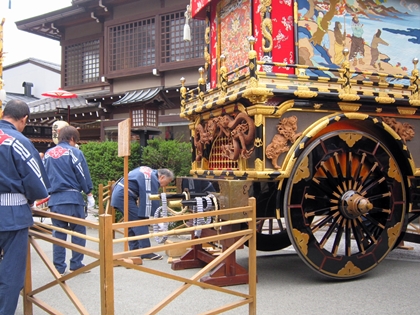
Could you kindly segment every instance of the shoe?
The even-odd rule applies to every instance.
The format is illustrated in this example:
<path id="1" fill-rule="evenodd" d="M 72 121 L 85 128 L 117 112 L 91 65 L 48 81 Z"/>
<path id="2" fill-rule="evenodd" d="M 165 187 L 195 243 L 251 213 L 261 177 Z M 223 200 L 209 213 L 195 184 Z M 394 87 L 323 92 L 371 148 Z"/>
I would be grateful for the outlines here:
<path id="1" fill-rule="evenodd" d="M 81 273 L 89 273 L 92 271 L 90 270 L 86 270 Z M 78 270 L 78 269 L 74 270 L 70 270 L 70 273 L 75 271 Z"/>
<path id="2" fill-rule="evenodd" d="M 65 276 L 71 273 L 71 271 L 69 271 L 65 270 L 64 272 L 60 274 L 61 277 Z"/>
<path id="3" fill-rule="evenodd" d="M 164 258 L 160 255 L 154 253 L 151 253 L 147 254 L 141 255 L 141 258 L 145 260 L 160 260 Z"/>

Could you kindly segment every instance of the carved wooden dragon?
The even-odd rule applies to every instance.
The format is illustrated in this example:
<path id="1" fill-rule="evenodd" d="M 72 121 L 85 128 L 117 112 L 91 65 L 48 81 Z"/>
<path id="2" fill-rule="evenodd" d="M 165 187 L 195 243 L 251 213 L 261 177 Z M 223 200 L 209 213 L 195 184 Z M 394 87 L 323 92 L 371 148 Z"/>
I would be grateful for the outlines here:
<path id="1" fill-rule="evenodd" d="M 205 145 L 210 143 L 211 139 L 207 130 L 206 125 L 204 126 L 200 123 L 196 125 L 195 130 L 194 141 L 194 145 L 196 149 L 196 161 L 201 161 L 203 154 L 203 152 Z"/>
<path id="2" fill-rule="evenodd" d="M 222 155 L 232 160 L 237 160 L 240 156 L 246 159 L 250 157 L 255 147 L 251 147 L 248 151 L 247 146 L 254 142 L 255 136 L 255 124 L 252 118 L 245 113 L 242 112 L 233 117 L 229 115 L 225 115 L 213 118 L 207 121 L 206 125 L 198 124 L 195 128 L 194 144 L 196 148 L 196 161 L 200 161 L 202 158 L 204 149 L 207 144 L 211 144 L 215 139 L 223 135 L 228 138 L 229 144 L 222 147 Z"/>
<path id="3" fill-rule="evenodd" d="M 254 142 L 255 136 L 255 124 L 252 118 L 251 118 L 245 113 L 241 112 L 234 118 L 227 115 L 223 116 L 221 123 L 219 126 L 223 133 L 230 138 L 230 144 L 223 147 L 223 155 L 232 160 L 238 160 L 239 156 L 243 158 L 248 159 L 251 155 L 254 150 L 254 145 L 251 149 L 247 150 L 248 145 Z"/>

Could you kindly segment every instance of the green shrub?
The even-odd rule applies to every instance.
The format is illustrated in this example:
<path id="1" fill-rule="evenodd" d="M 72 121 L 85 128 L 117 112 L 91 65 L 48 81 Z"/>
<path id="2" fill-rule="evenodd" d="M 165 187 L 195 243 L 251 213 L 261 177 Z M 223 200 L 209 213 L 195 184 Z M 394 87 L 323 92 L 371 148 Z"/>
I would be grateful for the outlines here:
<path id="1" fill-rule="evenodd" d="M 191 167 L 191 144 L 174 140 L 167 140 L 159 139 L 149 140 L 147 146 L 140 149 L 140 144 L 137 142 L 132 142 L 130 146 L 129 166 L 128 167 L 129 171 L 141 165 L 149 166 L 154 169 L 167 168 L 173 170 L 175 176 L 187 176 Z M 99 184 L 107 185 L 109 181 L 116 180 L 124 175 L 124 157 L 118 157 L 118 142 L 105 141 L 107 142 L 91 142 L 81 145 L 80 149 L 82 150 L 86 158 L 89 168 L 94 188 L 93 193 L 96 197 L 98 194 L 98 188 Z"/>
<path id="2" fill-rule="evenodd" d="M 168 168 L 172 170 L 176 176 L 188 176 L 191 168 L 191 144 L 186 142 L 181 142 L 177 140 L 166 140 L 159 138 L 147 141 L 147 146 L 142 148 L 142 155 L 141 157 L 142 165 L 146 165 L 154 169 L 164 168 Z"/>
<path id="3" fill-rule="evenodd" d="M 122 176 L 124 172 L 124 157 L 118 157 L 118 142 L 105 141 L 107 142 L 90 142 L 81 146 L 81 148 L 86 158 L 92 179 L 94 189 L 93 194 L 97 196 L 99 183 L 100 184 L 108 185 L 108 181 L 116 180 Z M 140 146 L 138 142 L 133 142 L 130 147 L 129 166 L 129 170 L 134 168 L 140 166 Z"/>

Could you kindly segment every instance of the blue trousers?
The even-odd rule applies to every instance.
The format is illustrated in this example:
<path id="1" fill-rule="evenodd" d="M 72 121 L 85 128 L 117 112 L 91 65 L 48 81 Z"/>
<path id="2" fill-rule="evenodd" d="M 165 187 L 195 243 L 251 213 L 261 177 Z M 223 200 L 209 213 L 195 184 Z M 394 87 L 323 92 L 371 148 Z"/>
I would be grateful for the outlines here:
<path id="1" fill-rule="evenodd" d="M 19 297 L 20 292 L 24 285 L 24 281 L 26 273 L 26 264 L 28 248 L 28 228 L 15 231 L 0 231 L 0 246 L 3 250 L 4 255 L 2 260 L 0 263 L 0 315 L 11 315 L 15 313 Z"/>
<path id="2" fill-rule="evenodd" d="M 50 206 L 51 212 L 68 215 L 79 218 L 85 218 L 84 209 L 84 205 L 65 204 L 67 205 Z M 53 262 L 58 272 L 61 274 L 65 272 L 67 266 L 66 261 L 66 248 L 55 244 L 53 244 Z M 52 218 L 52 225 L 55 226 L 82 234 L 86 234 L 86 227 L 81 225 L 70 223 Z M 72 257 L 70 260 L 70 270 L 76 270 L 84 266 L 82 262 L 85 255 L 76 251 L 72 251 Z M 84 247 L 87 240 L 71 235 L 71 243 Z M 67 234 L 59 231 L 53 231 L 53 236 L 61 240 L 66 241 L 67 239 Z"/>
<path id="3" fill-rule="evenodd" d="M 128 207 L 129 208 L 128 219 L 130 221 L 134 221 L 138 220 L 149 219 L 147 218 L 138 216 L 139 211 L 138 206 L 136 202 L 133 198 L 129 198 Z M 150 239 L 146 238 L 141 240 L 129 241 L 129 249 L 132 250 L 150 247 L 151 246 Z M 142 226 L 136 226 L 128 229 L 128 236 L 136 236 L 148 234 L 149 230 L 148 225 Z M 116 208 L 118 211 L 123 212 L 122 209 Z"/>

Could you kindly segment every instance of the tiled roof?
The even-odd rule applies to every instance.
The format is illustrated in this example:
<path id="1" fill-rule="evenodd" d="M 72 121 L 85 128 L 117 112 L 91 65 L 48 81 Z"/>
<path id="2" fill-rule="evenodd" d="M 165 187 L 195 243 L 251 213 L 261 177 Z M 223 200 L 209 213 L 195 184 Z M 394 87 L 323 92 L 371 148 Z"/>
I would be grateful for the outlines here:
<path id="1" fill-rule="evenodd" d="M 117 101 L 113 102 L 112 105 L 119 105 L 144 102 L 145 104 L 149 103 L 153 103 L 159 106 L 163 106 L 171 108 L 172 103 L 162 92 L 162 87 L 155 87 L 151 88 L 148 88 L 126 92 L 124 96 Z"/>
<path id="2" fill-rule="evenodd" d="M 13 63 L 3 67 L 4 71 L 5 70 L 27 63 L 31 63 L 45 67 L 56 72 L 60 73 L 61 69 L 61 65 L 59 64 L 54 63 L 35 58 L 27 58 L 29 59 L 22 60 L 18 62 Z"/>
<path id="3" fill-rule="evenodd" d="M 70 105 L 70 109 L 74 109 L 94 107 L 98 107 L 101 102 L 88 102 L 85 98 L 92 97 L 100 97 L 105 94 L 109 93 L 109 90 L 103 90 L 90 93 L 78 94 L 79 96 L 76 98 L 58 99 L 60 98 L 45 98 L 30 102 L 28 104 L 30 108 L 31 114 L 39 114 L 56 112 L 57 108 L 66 108 Z"/>
<path id="4" fill-rule="evenodd" d="M 158 94 L 161 89 L 160 87 L 156 88 L 151 88 L 127 92 L 124 97 L 123 97 L 119 100 L 113 103 L 112 105 L 118 105 L 131 103 L 140 102 L 144 102 L 150 100 Z"/>
<path id="5" fill-rule="evenodd" d="M 86 100 L 82 97 L 77 98 L 65 99 L 53 99 L 55 98 L 42 99 L 29 103 L 30 110 L 31 114 L 39 114 L 44 113 L 55 112 L 59 108 L 67 108 L 69 105 L 71 109 L 84 108 L 88 107 L 97 106 L 99 103 L 86 103 Z"/>
<path id="6" fill-rule="evenodd" d="M 29 104 L 31 102 L 37 101 L 39 99 L 37 98 L 32 96 L 30 97 L 23 94 L 6 92 L 6 99 L 3 103 L 3 105 L 6 105 L 8 101 L 15 99 L 23 101 Z"/>

